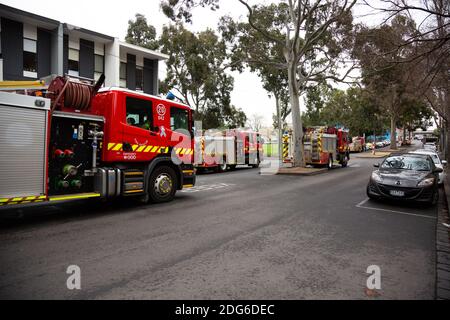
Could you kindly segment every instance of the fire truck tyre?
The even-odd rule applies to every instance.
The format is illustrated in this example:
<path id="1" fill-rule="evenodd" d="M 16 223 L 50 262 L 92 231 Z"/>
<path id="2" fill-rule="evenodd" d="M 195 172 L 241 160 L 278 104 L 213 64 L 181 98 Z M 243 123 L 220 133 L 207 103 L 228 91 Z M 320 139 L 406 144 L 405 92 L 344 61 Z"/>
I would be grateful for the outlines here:
<path id="1" fill-rule="evenodd" d="M 226 164 L 226 159 L 224 159 L 222 164 L 219 164 L 218 169 L 219 167 L 219 172 L 223 172 L 227 171 L 228 167 L 227 162 Z"/>
<path id="2" fill-rule="evenodd" d="M 171 201 L 175 197 L 177 181 L 176 175 L 173 169 L 167 166 L 159 166 L 151 175 L 149 181 L 149 185 L 148 189 L 149 191 L 150 201 L 154 203 L 159 203 Z"/>
<path id="3" fill-rule="evenodd" d="M 331 154 L 329 157 L 328 164 L 327 166 L 330 171 L 333 167 L 333 158 Z"/>
<path id="4" fill-rule="evenodd" d="M 341 162 L 342 167 L 347 167 L 348 163 L 348 159 L 347 155 L 345 155 L 343 161 L 342 159 L 342 164 Z"/>

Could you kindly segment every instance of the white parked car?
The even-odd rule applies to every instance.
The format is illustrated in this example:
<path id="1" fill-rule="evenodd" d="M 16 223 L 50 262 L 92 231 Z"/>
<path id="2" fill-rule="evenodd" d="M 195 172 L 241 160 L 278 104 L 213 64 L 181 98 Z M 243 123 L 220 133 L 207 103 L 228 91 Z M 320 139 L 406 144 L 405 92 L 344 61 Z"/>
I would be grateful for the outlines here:
<path id="1" fill-rule="evenodd" d="M 446 169 L 444 168 L 447 164 L 447 160 L 441 160 L 437 152 L 433 151 L 429 149 L 419 149 L 408 153 L 417 154 L 429 155 L 432 159 L 436 167 L 439 168 Z M 445 177 L 445 171 L 444 171 L 440 173 L 439 174 L 438 184 L 443 184 Z"/>
<path id="2" fill-rule="evenodd" d="M 428 142 L 424 144 L 423 148 L 426 150 L 431 150 L 435 152 L 437 151 L 437 148 L 435 144 L 436 143 Z"/>

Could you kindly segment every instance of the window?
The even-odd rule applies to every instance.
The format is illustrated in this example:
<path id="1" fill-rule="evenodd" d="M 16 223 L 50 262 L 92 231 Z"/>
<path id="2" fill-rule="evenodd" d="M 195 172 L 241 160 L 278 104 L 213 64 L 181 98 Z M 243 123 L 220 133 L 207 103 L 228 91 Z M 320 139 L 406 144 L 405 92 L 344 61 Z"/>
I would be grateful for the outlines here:
<path id="1" fill-rule="evenodd" d="M 148 130 L 152 128 L 152 105 L 151 101 L 129 97 L 126 97 L 126 118 L 127 124 L 133 126 Z"/>
<path id="2" fill-rule="evenodd" d="M 178 129 L 183 129 L 189 131 L 189 119 L 188 112 L 187 110 L 174 107 L 171 107 L 170 116 L 170 120 L 171 130 L 174 131 Z"/>
<path id="3" fill-rule="evenodd" d="M 23 73 L 25 77 L 36 78 L 37 78 L 37 41 L 32 39 L 24 38 L 23 47 L 24 50 L 23 55 Z"/>
<path id="4" fill-rule="evenodd" d="M 127 70 L 127 64 L 122 62 L 120 64 L 120 87 L 126 88 L 127 86 L 127 73 L 126 68 Z"/>
<path id="5" fill-rule="evenodd" d="M 79 50 L 75 49 L 69 48 L 68 57 L 68 71 L 69 75 L 75 76 L 78 77 L 79 75 Z"/>
<path id="6" fill-rule="evenodd" d="M 143 91 L 143 68 L 138 66 L 137 68 L 136 66 L 136 90 L 139 91 Z"/>
<path id="7" fill-rule="evenodd" d="M 95 60 L 94 71 L 94 79 L 97 80 L 101 77 L 100 76 L 104 73 L 104 56 L 95 54 L 97 55 L 94 56 Z"/>
<path id="8" fill-rule="evenodd" d="M 431 165 L 429 161 L 425 158 L 414 157 L 406 156 L 394 156 L 388 158 L 382 163 L 381 168 L 386 169 L 399 169 L 406 170 L 427 171 L 431 171 Z"/>

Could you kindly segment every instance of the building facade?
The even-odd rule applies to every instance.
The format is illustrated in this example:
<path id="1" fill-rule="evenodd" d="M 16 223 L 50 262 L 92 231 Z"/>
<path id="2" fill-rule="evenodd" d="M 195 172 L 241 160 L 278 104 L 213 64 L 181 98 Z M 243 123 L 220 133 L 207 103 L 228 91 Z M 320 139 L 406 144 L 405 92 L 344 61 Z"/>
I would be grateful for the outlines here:
<path id="1" fill-rule="evenodd" d="M 15 80 L 34 80 L 44 78 L 50 75 L 64 75 L 97 80 L 101 74 L 105 74 L 105 86 L 115 86 L 157 95 L 159 90 L 158 85 L 158 61 L 168 59 L 167 55 L 151 50 L 123 42 L 117 38 L 99 33 L 0 4 L 0 81 Z"/>

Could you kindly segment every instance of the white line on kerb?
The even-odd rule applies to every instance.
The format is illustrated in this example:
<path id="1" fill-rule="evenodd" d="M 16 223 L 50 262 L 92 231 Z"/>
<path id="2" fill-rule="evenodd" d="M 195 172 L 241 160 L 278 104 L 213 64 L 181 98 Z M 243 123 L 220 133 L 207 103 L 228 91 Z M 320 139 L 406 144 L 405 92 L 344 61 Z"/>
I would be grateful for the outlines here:
<path id="1" fill-rule="evenodd" d="M 436 219 L 436 217 L 425 215 L 411 213 L 407 212 L 391 210 L 387 209 L 377 208 L 364 206 L 362 205 L 371 200 L 368 198 L 356 205 L 356 207 L 365 209 L 382 211 L 387 212 L 396 213 L 405 215 L 414 216 L 432 219 Z"/>

